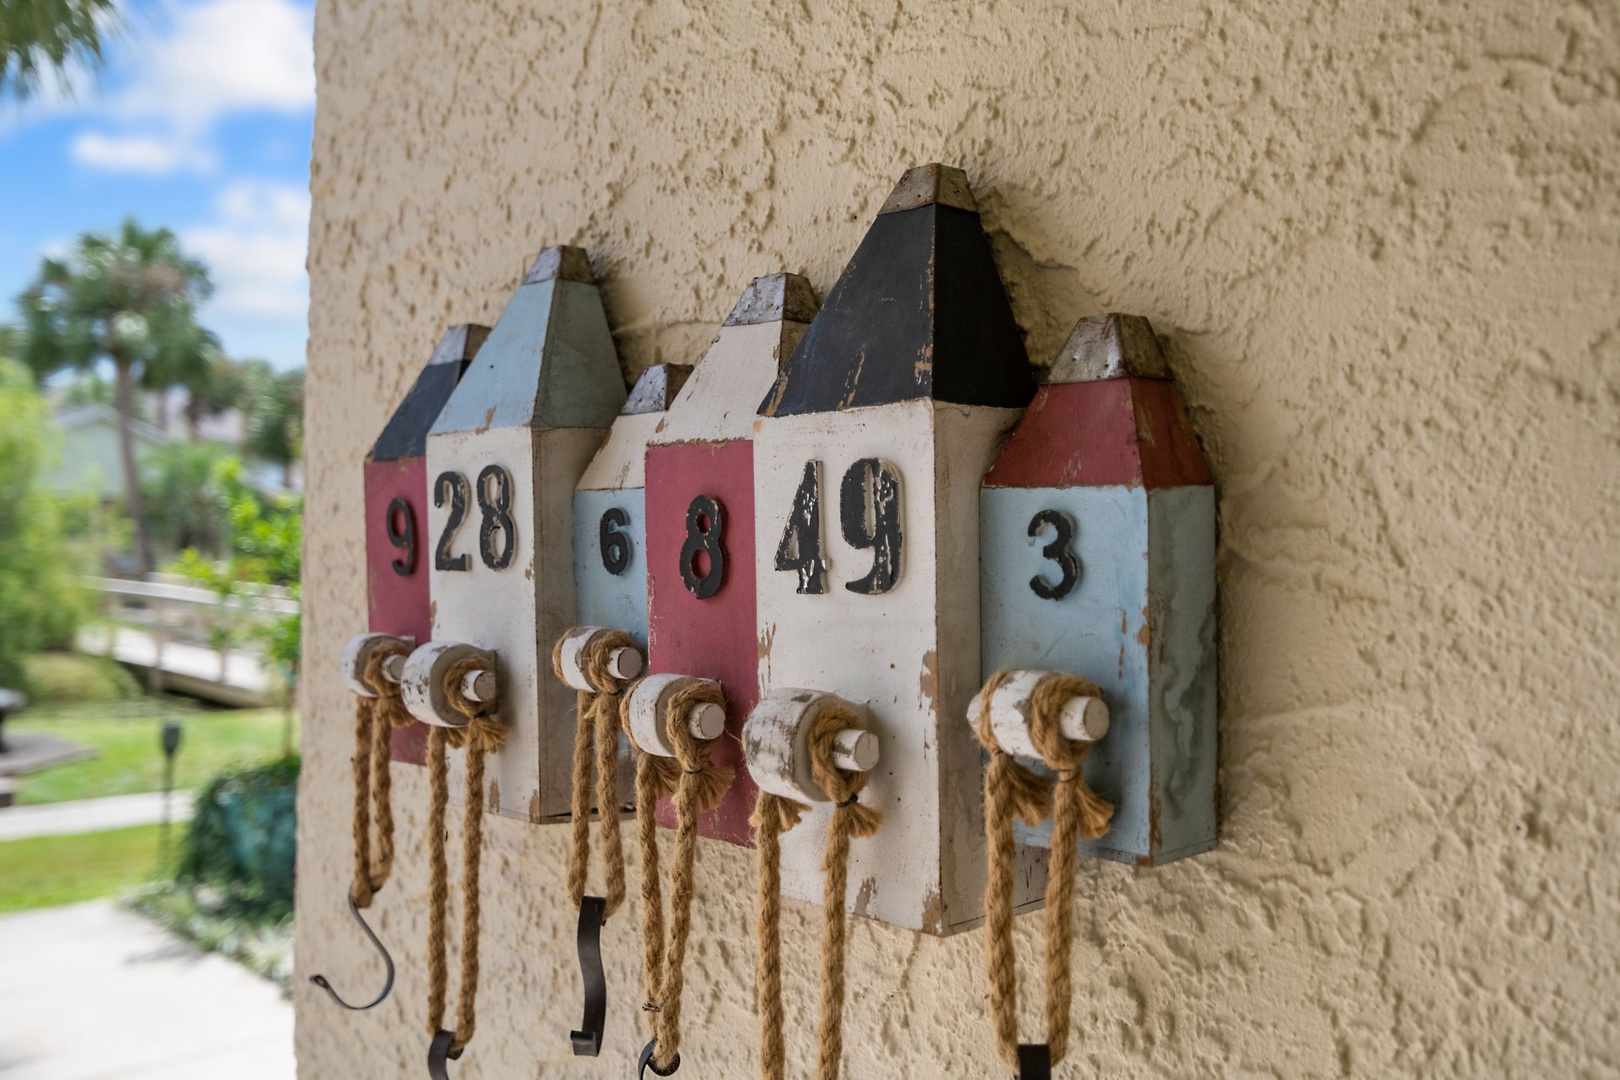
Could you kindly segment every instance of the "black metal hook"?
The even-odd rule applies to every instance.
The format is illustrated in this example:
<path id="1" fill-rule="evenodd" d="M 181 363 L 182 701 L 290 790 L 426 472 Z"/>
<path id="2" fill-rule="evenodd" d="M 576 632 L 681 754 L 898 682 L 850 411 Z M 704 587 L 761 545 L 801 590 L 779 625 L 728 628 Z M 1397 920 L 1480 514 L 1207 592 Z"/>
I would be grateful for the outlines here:
<path id="1" fill-rule="evenodd" d="M 1018 1071 L 1014 1080 L 1050 1080 L 1051 1070 L 1050 1049 L 1048 1044 L 1019 1044 L 1017 1048 Z"/>
<path id="2" fill-rule="evenodd" d="M 367 1004 L 359 1005 L 351 1004 L 340 997 L 323 974 L 310 975 L 310 982 L 324 990 L 340 1006 L 351 1011 L 365 1011 L 377 1006 L 389 996 L 395 980 L 395 967 L 390 953 L 362 916 L 352 894 L 348 898 L 349 911 L 380 954 L 384 963 L 386 975 L 384 986 L 376 998 Z"/>
<path id="3" fill-rule="evenodd" d="M 449 1080 L 447 1068 L 447 1060 L 459 1059 L 463 1051 L 452 1049 L 455 1036 L 454 1032 L 441 1029 L 434 1036 L 428 1052 L 428 1069 L 431 1080 Z"/>
<path id="4" fill-rule="evenodd" d="M 661 1069 L 652 1061 L 656 1047 L 656 1037 L 646 1044 L 640 1055 L 638 1065 L 638 1076 L 640 1080 L 644 1080 L 649 1069 L 656 1075 L 660 1077 L 667 1077 L 672 1075 L 680 1068 L 681 1058 L 678 1052 L 670 1063 L 667 1069 Z"/>
<path id="5" fill-rule="evenodd" d="M 600 931 L 604 923 L 606 900 L 600 897 L 584 896 L 580 908 L 576 942 L 584 993 L 584 1011 L 581 1028 L 570 1033 L 574 1055 L 598 1057 L 604 1036 L 607 991 L 600 944 Z"/>

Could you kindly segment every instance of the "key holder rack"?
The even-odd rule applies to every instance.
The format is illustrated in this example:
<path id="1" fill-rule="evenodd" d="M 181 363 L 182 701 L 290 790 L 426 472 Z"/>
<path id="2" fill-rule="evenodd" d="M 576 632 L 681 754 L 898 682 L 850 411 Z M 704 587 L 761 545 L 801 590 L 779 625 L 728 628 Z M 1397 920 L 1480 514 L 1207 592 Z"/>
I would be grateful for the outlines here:
<path id="1" fill-rule="evenodd" d="M 486 811 L 537 824 L 573 822 L 568 894 L 581 908 L 577 942 L 587 1005 L 574 1052 L 601 1051 L 607 1003 L 599 930 L 625 892 L 618 819 L 633 805 L 643 862 L 644 1072 L 667 1076 L 680 1065 L 682 972 L 700 837 L 759 848 L 761 926 L 786 896 L 823 905 L 827 929 L 818 1077 L 832 1080 L 840 1069 L 844 923 L 848 912 L 936 936 L 987 926 L 987 940 L 1006 944 L 1014 915 L 1045 906 L 1060 950 L 1079 856 L 1156 866 L 1215 844 L 1215 490 L 1166 360 L 1146 319 L 1114 313 L 1081 319 L 1048 370 L 1031 367 L 964 173 L 932 164 L 902 175 L 821 306 L 806 279 L 786 272 L 753 279 L 697 364 L 648 367 L 627 394 L 592 271 L 582 249 L 547 247 L 534 262 L 493 329 L 452 327 L 365 462 L 370 634 L 354 638 L 341 659 L 347 685 L 363 698 L 378 677 L 393 680 L 419 725 L 393 743 L 394 756 L 429 763 L 435 793 L 433 834 L 443 837 L 445 804 L 461 799 L 472 852 Z M 1049 987 L 1049 1043 L 1019 1045 L 1007 1020 L 1016 991 L 992 980 L 997 1050 L 1027 1080 L 1046 1075 L 1065 1053 L 1068 991 Z M 471 1036 L 477 948 L 462 981 L 468 1012 L 444 1033 L 444 955 L 433 962 L 434 1076 Z M 762 931 L 759 999 L 766 1080 L 782 1076 L 780 979 L 772 990 Z M 604 898 L 584 895 L 593 816 L 609 868 Z M 658 869 L 658 827 L 677 831 L 669 880 Z M 462 873 L 469 905 L 478 893 L 476 853 Z M 410 655 L 369 663 L 370 649 L 404 650 Z M 459 747 L 476 743 L 485 773 Z M 441 844 L 433 880 L 446 884 Z"/>

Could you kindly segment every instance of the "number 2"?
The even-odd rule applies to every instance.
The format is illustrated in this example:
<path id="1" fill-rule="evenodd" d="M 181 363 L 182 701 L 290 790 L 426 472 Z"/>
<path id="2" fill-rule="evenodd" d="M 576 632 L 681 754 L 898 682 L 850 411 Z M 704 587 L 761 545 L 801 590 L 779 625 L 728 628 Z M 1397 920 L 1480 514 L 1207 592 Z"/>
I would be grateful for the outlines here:
<path id="1" fill-rule="evenodd" d="M 451 545 L 455 534 L 465 518 L 468 499 L 468 484 L 465 477 L 454 471 L 444 471 L 436 478 L 434 486 L 434 506 L 442 509 L 448 499 L 450 506 L 449 515 L 435 550 L 435 569 L 442 571 L 470 571 L 470 556 L 464 553 L 458 556 L 451 553 Z"/>
<path id="2" fill-rule="evenodd" d="M 402 551 L 401 557 L 391 560 L 391 568 L 399 576 L 408 576 L 414 571 L 416 554 L 415 547 L 415 529 L 414 516 L 410 505 L 403 497 L 395 497 L 385 510 L 385 528 L 390 544 Z"/>
<path id="3" fill-rule="evenodd" d="M 1080 576 L 1080 564 L 1072 549 L 1076 526 L 1068 514 L 1052 509 L 1045 509 L 1036 513 L 1029 523 L 1028 536 L 1037 539 L 1048 525 L 1055 531 L 1055 538 L 1042 548 L 1042 557 L 1057 563 L 1061 573 L 1060 580 L 1055 584 L 1050 584 L 1038 574 L 1030 579 L 1029 585 L 1038 597 L 1050 600 L 1060 600 L 1072 590 Z"/>

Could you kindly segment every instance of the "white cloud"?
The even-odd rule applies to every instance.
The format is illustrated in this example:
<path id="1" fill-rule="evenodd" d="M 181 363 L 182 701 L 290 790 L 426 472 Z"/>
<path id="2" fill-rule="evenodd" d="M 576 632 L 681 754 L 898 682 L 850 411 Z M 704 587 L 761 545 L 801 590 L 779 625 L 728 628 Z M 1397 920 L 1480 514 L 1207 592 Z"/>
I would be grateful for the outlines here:
<path id="1" fill-rule="evenodd" d="M 209 307 L 222 315 L 277 321 L 306 319 L 308 298 L 306 262 L 310 199 L 307 192 L 291 185 L 246 180 L 227 186 L 217 198 L 215 222 L 181 232 L 184 248 L 208 262 L 216 290 Z"/>
<path id="2" fill-rule="evenodd" d="M 226 115 L 256 111 L 300 114 L 314 108 L 313 9 L 295 0 L 207 0 L 173 9 L 167 31 L 147 38 L 138 27 L 122 65 L 133 69 L 130 77 L 95 108 L 103 129 L 83 131 L 72 144 L 73 159 L 91 168 L 164 174 L 180 169 L 207 170 L 218 162 L 209 142 L 217 123 Z"/>
<path id="3" fill-rule="evenodd" d="M 87 130 L 76 136 L 71 145 L 71 153 L 74 160 L 82 164 L 109 171 L 164 175 L 182 168 L 209 170 L 217 165 L 217 157 L 212 151 L 198 146 L 185 138 L 139 135 L 113 136 Z"/>

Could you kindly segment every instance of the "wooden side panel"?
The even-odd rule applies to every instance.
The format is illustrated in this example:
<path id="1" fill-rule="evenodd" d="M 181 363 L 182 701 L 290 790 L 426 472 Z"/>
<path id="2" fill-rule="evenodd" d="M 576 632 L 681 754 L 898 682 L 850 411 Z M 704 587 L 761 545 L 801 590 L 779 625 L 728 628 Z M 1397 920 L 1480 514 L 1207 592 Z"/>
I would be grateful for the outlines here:
<path id="1" fill-rule="evenodd" d="M 569 767 L 572 750 L 574 697 L 550 672 L 550 646 L 577 621 L 572 552 L 572 499 L 576 482 L 606 435 L 605 429 L 535 429 L 520 427 L 486 431 L 435 433 L 427 440 L 429 489 L 443 472 L 459 473 L 472 485 L 487 466 L 499 466 L 510 476 L 512 496 L 509 513 L 516 529 L 511 557 L 505 568 L 492 569 L 479 549 L 483 512 L 475 496 L 468 504 L 465 520 L 447 548 L 450 556 L 467 556 L 467 570 L 433 569 L 433 638 L 463 642 L 496 651 L 500 716 L 512 727 L 505 746 L 488 761 L 487 807 L 504 815 L 537 822 L 569 813 Z M 451 506 L 430 506 L 429 559 L 444 532 Z M 460 791 L 461 754 L 452 754 L 452 792 Z"/>
<path id="2" fill-rule="evenodd" d="M 573 549 L 579 624 L 622 629 L 632 634 L 645 646 L 648 622 L 648 591 L 645 502 L 644 490 L 639 487 L 620 490 L 578 490 L 573 497 Z M 604 549 L 603 525 L 606 518 L 611 535 Z"/>
<path id="3" fill-rule="evenodd" d="M 1149 491 L 1149 609 L 1154 636 L 1149 658 L 1151 681 L 1149 703 L 1154 762 L 1154 794 L 1157 804 L 1156 864 L 1213 848 L 1217 835 L 1217 774 L 1216 523 L 1216 497 L 1212 485 Z"/>
<path id="4" fill-rule="evenodd" d="M 366 462 L 363 475 L 368 608 L 368 630 L 413 637 L 420 643 L 427 641 L 431 631 L 429 584 L 430 548 L 426 541 L 428 526 L 426 511 L 426 464 L 422 457 Z M 395 761 L 422 764 L 425 760 L 426 726 L 416 723 L 392 733 L 390 754 Z M 394 535 L 402 540 L 398 547 L 390 538 L 388 513 L 397 498 L 405 504 L 406 513 L 394 512 Z"/>
<path id="5" fill-rule="evenodd" d="M 870 707 L 883 754 L 861 798 L 886 814 L 879 834 L 853 843 L 847 905 L 856 913 L 908 928 L 942 935 L 971 927 L 981 918 L 984 869 L 980 764 L 965 718 L 968 701 L 979 685 L 977 504 L 979 486 L 1000 433 L 1018 418 L 1014 410 L 957 407 L 916 401 L 866 409 L 763 419 L 755 440 L 759 595 L 759 666 L 762 688 L 799 687 L 837 694 Z M 897 577 L 887 593 L 857 593 L 846 587 L 869 574 L 875 553 L 850 543 L 840 518 L 840 482 L 854 464 L 871 457 L 889 464 L 899 478 L 898 508 L 901 537 Z M 825 592 L 800 593 L 800 574 L 775 569 L 775 556 L 809 460 L 821 462 L 820 546 L 826 562 Z M 828 809 L 823 805 L 783 838 L 784 895 L 816 902 L 822 894 L 820 861 Z M 1031 858 L 1020 875 L 1019 906 L 1030 904 L 1042 882 Z"/>
<path id="6" fill-rule="evenodd" d="M 728 698 L 726 735 L 715 745 L 714 761 L 739 768 L 736 781 L 720 807 L 700 820 L 701 834 L 746 846 L 752 843 L 748 820 L 758 791 L 742 765 L 741 728 L 758 697 L 754 453 L 751 442 L 742 440 L 718 443 L 688 443 L 649 447 L 646 454 L 646 545 L 648 564 L 649 671 L 719 679 Z M 722 509 L 725 524 L 719 542 L 725 569 L 717 591 L 702 600 L 693 593 L 682 573 L 682 553 L 689 539 L 689 508 L 697 496 L 713 497 Z M 659 816 L 666 826 L 673 824 L 666 799 Z M 712 571 L 706 556 L 699 566 Z"/>

